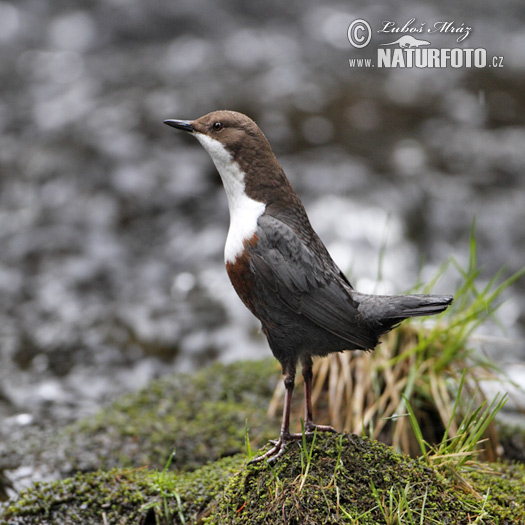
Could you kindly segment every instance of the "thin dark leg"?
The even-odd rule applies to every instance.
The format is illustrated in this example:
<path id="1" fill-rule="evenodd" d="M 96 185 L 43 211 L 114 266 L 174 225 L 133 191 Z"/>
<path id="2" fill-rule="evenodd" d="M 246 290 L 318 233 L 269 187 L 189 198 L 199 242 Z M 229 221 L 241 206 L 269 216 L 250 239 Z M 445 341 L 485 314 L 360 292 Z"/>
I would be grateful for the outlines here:
<path id="1" fill-rule="evenodd" d="M 305 415 L 304 425 L 306 433 L 313 433 L 317 428 L 317 431 L 322 431 L 335 432 L 334 427 L 323 425 L 316 425 L 313 421 L 313 413 L 311 397 L 313 375 L 312 368 L 313 365 L 311 356 L 305 356 L 301 358 L 302 368 L 302 372 L 304 380 Z"/>
<path id="2" fill-rule="evenodd" d="M 295 366 L 293 375 L 287 373 L 284 378 L 285 392 L 285 396 L 283 412 L 281 427 L 281 437 L 290 435 L 289 429 L 290 421 L 290 417 L 291 401 L 293 393 L 295 381 Z"/>
<path id="3" fill-rule="evenodd" d="M 313 377 L 312 366 L 312 360 L 310 356 L 302 358 L 302 371 L 304 382 L 304 390 L 305 412 L 304 422 L 305 426 L 305 430 L 310 430 L 309 427 L 313 425 L 313 412 L 311 398 L 311 389 Z"/>
<path id="4" fill-rule="evenodd" d="M 290 433 L 289 429 L 290 425 L 290 413 L 291 401 L 294 388 L 296 366 L 292 364 L 283 365 L 283 369 L 285 390 L 285 396 L 280 437 L 278 440 L 271 442 L 275 445 L 268 452 L 251 460 L 249 463 L 256 463 L 266 458 L 268 462 L 272 462 L 284 454 L 287 445 L 292 441 L 297 440 L 302 438 L 302 433 Z M 331 426 L 317 425 L 313 423 L 311 396 L 311 391 L 313 375 L 312 370 L 312 360 L 310 356 L 303 356 L 301 359 L 304 382 L 305 408 L 305 435 L 311 435 L 316 431 L 321 431 L 336 432 Z"/>
<path id="5" fill-rule="evenodd" d="M 280 436 L 278 440 L 271 442 L 275 444 L 268 452 L 251 460 L 249 463 L 254 463 L 267 458 L 268 462 L 273 462 L 285 452 L 286 446 L 290 441 L 297 439 L 302 435 L 298 434 L 290 434 L 289 430 L 291 401 L 293 393 L 295 380 L 295 364 L 291 365 L 283 366 L 285 392 L 285 396 L 282 420 Z"/>

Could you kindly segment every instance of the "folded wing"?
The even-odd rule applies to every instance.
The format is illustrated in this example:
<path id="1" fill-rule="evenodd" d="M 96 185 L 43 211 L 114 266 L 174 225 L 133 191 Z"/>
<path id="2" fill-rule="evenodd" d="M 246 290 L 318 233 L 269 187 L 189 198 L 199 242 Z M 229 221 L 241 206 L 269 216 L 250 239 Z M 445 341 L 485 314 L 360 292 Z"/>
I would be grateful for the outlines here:
<path id="1" fill-rule="evenodd" d="M 371 323 L 363 318 L 359 310 L 359 302 L 353 299 L 351 287 L 338 268 L 325 251 L 323 258 L 300 240 L 292 228 L 275 218 L 267 215 L 259 217 L 258 240 L 251 257 L 252 270 L 258 279 L 262 280 L 265 286 L 270 288 L 288 308 L 349 343 L 349 348 L 371 349 L 377 344 L 377 338 L 383 331 L 380 323 Z"/>

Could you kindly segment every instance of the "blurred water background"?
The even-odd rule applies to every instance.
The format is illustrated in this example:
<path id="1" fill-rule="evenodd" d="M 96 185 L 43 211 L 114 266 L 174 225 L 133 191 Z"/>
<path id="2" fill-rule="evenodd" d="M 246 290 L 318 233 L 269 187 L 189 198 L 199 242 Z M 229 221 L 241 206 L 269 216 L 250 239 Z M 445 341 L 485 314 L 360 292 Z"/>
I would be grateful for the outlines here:
<path id="1" fill-rule="evenodd" d="M 56 425 L 93 413 L 101 403 L 167 372 L 192 370 L 216 359 L 259 358 L 270 353 L 255 321 L 234 294 L 223 267 L 222 253 L 229 220 L 225 195 L 212 163 L 196 141 L 161 124 L 165 118 L 193 119 L 215 109 L 233 109 L 247 113 L 260 124 L 333 256 L 360 291 L 405 292 L 420 279 L 428 282 L 448 256 L 467 261 L 471 225 L 475 217 L 482 283 L 505 265 L 505 276 L 521 268 L 525 260 L 525 9 L 522 1 L 402 2 L 266 2 L 179 0 L 175 2 L 127 0 L 20 0 L 0 2 L 0 416 L 3 432 L 20 425 Z M 474 28 L 462 46 L 486 48 L 489 55 L 504 56 L 503 69 L 350 69 L 348 59 L 361 55 L 348 43 L 347 28 L 354 19 L 395 20 L 400 26 L 413 17 L 422 21 L 454 20 Z M 502 324 L 485 330 L 487 352 L 496 351 L 501 363 L 525 360 L 523 282 L 514 285 L 498 315 Z M 449 293 L 457 281 L 457 274 L 446 275 L 435 291 Z M 451 35 L 434 35 L 433 46 L 451 46 Z"/>

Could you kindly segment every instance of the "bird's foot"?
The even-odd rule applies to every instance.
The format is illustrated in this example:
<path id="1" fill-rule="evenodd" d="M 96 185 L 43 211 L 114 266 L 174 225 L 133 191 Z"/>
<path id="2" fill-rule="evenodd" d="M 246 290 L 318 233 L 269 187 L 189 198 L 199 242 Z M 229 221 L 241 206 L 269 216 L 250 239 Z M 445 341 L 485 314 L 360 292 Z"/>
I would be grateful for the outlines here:
<path id="1" fill-rule="evenodd" d="M 247 464 L 253 464 L 266 459 L 268 463 L 273 463 L 280 457 L 283 455 L 287 447 L 291 442 L 299 440 L 303 438 L 303 433 L 290 433 L 279 436 L 281 437 L 277 440 L 269 440 L 274 446 L 265 453 L 250 460 Z M 329 432 L 336 433 L 336 431 L 333 427 L 325 425 L 317 425 L 312 422 L 308 422 L 305 424 L 304 435 L 308 437 L 312 436 L 317 432 Z"/>
<path id="2" fill-rule="evenodd" d="M 296 441 L 302 438 L 302 433 L 295 433 L 293 434 L 289 433 L 281 436 L 278 440 L 269 440 L 274 446 L 269 450 L 265 453 L 250 460 L 247 464 L 253 464 L 261 461 L 266 459 L 268 463 L 274 463 L 277 459 L 283 455 L 287 447 L 291 442 Z M 306 433 L 307 435 L 310 433 Z"/>

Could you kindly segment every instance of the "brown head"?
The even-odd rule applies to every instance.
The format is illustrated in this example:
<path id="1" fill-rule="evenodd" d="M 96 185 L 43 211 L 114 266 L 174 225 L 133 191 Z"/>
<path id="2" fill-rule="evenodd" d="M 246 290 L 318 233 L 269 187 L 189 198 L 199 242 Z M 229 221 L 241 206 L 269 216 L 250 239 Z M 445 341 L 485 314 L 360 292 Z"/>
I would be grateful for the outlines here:
<path id="1" fill-rule="evenodd" d="M 250 152 L 259 156 L 273 156 L 270 145 L 262 132 L 255 122 L 244 114 L 235 111 L 219 110 L 207 114 L 197 119 L 190 122 L 186 121 L 168 120 L 165 123 L 174 127 L 195 133 L 205 135 L 212 139 L 219 141 L 227 150 L 238 163 L 240 156 L 244 157 L 249 156 Z"/>
<path id="2" fill-rule="evenodd" d="M 254 121 L 245 115 L 234 111 L 221 110 L 212 112 L 192 121 L 174 120 L 163 121 L 168 125 L 192 133 L 207 151 L 214 162 L 220 174 L 228 196 L 231 211 L 232 197 L 241 191 L 251 198 L 266 205 L 273 205 L 279 202 L 285 203 L 292 197 L 298 200 L 273 152 L 269 143 L 263 133 Z"/>

